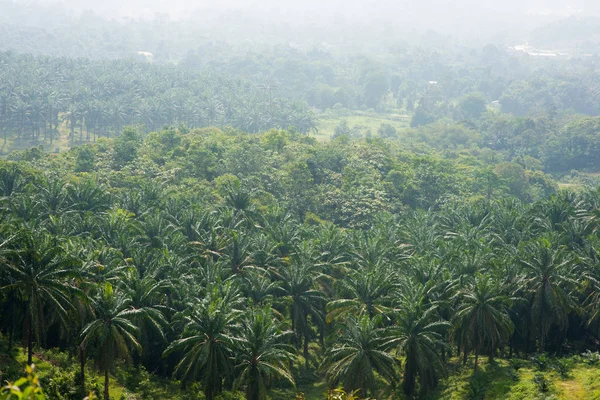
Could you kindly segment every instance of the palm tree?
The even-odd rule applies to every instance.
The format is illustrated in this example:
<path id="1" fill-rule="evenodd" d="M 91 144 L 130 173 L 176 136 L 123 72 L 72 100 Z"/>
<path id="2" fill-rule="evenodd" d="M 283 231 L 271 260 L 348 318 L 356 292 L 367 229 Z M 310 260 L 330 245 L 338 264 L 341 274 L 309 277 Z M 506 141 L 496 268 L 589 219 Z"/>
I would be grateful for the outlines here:
<path id="1" fill-rule="evenodd" d="M 0 169 L 0 197 L 8 197 L 19 191 L 24 185 L 23 174 L 17 163 L 9 163 L 3 165 Z"/>
<path id="2" fill-rule="evenodd" d="M 274 320 L 270 309 L 266 308 L 252 311 L 250 315 L 243 320 L 238 334 L 235 338 L 235 351 L 237 368 L 237 377 L 234 383 L 234 388 L 245 387 L 246 400 L 265 400 L 270 382 L 275 378 L 283 378 L 294 385 L 294 380 L 288 366 L 294 360 L 293 347 L 289 345 L 289 339 L 293 333 L 289 331 L 281 331 L 279 324 Z"/>
<path id="3" fill-rule="evenodd" d="M 296 343 L 302 342 L 303 337 L 304 349 L 305 367 L 308 367 L 309 349 L 309 342 L 311 334 L 311 330 L 309 322 L 309 316 L 315 324 L 319 326 L 324 323 L 324 308 L 326 300 L 322 292 L 316 288 L 315 282 L 320 278 L 315 264 L 312 258 L 310 246 L 304 246 L 298 248 L 292 256 L 291 262 L 286 264 L 278 271 L 275 274 L 281 283 L 281 293 L 290 300 L 290 317 L 293 330 L 297 339 Z"/>
<path id="4" fill-rule="evenodd" d="M 216 296 L 214 290 L 212 294 L 191 305 L 185 317 L 185 327 L 181 339 L 175 341 L 166 349 L 164 354 L 168 355 L 177 352 L 183 352 L 183 356 L 175 369 L 175 375 L 180 376 L 185 380 L 193 380 L 198 379 L 202 381 L 206 398 L 212 400 L 216 394 L 221 392 L 223 379 L 232 375 L 233 367 L 233 346 L 234 342 L 232 335 L 236 328 L 241 312 L 231 308 L 229 300 Z"/>
<path id="5" fill-rule="evenodd" d="M 330 321 L 339 316 L 344 316 L 350 314 L 357 315 L 364 312 L 370 317 L 381 314 L 386 314 L 390 310 L 391 296 L 397 287 L 395 273 L 390 269 L 379 264 L 369 268 L 355 270 L 351 271 L 344 279 L 337 281 L 339 287 L 338 292 L 342 298 L 332 301 L 327 304 L 327 309 L 328 313 L 327 319 Z"/>
<path id="6" fill-rule="evenodd" d="M 491 276 L 486 275 L 478 277 L 457 293 L 459 304 L 454 320 L 454 335 L 465 347 L 469 345 L 475 350 L 475 362 L 474 369 L 477 371 L 479 352 L 482 348 L 487 349 L 491 360 L 497 347 L 503 342 L 509 338 L 514 328 L 513 323 L 508 313 L 509 297 L 503 294 L 502 287 L 492 282 Z"/>
<path id="7" fill-rule="evenodd" d="M 142 346 L 143 354 L 143 359 L 146 364 L 151 361 L 153 347 L 160 346 L 162 347 L 167 341 L 164 330 L 169 325 L 165 316 L 171 309 L 166 306 L 167 300 L 167 293 L 172 287 L 169 281 L 163 280 L 157 280 L 150 276 L 145 276 L 140 279 L 138 271 L 131 271 L 126 276 L 122 288 L 128 294 L 131 299 L 131 305 L 136 311 L 131 320 L 135 326 L 139 328 L 139 341 Z"/>
<path id="8" fill-rule="evenodd" d="M 83 349 L 93 348 L 94 356 L 97 365 L 104 374 L 104 400 L 109 400 L 109 372 L 114 366 L 117 359 L 131 360 L 132 351 L 141 352 L 141 346 L 138 341 L 137 337 L 139 330 L 130 320 L 138 313 L 131 306 L 131 299 L 123 293 L 115 292 L 111 284 L 106 282 L 104 286 L 91 301 L 95 319 L 87 324 L 81 332 L 81 345 Z"/>
<path id="9" fill-rule="evenodd" d="M 349 316 L 347 320 L 340 325 L 341 329 L 336 332 L 336 341 L 327 353 L 324 364 L 327 368 L 326 373 L 329 383 L 333 386 L 341 384 L 346 391 L 360 390 L 363 398 L 368 397 L 368 392 L 374 388 L 376 372 L 391 383 L 396 375 L 395 367 L 397 363 L 393 356 L 387 351 L 389 347 L 389 330 L 382 328 L 377 328 L 377 323 L 381 317 L 370 318 L 366 315 L 357 317 Z"/>
<path id="10" fill-rule="evenodd" d="M 49 316 L 55 314 L 64 326 L 69 326 L 69 311 L 73 309 L 72 296 L 83 294 L 75 285 L 77 271 L 74 267 L 78 261 L 66 255 L 60 243 L 55 239 L 44 233 L 36 234 L 26 231 L 18 232 L 18 238 L 15 242 L 4 266 L 7 279 L 0 289 L 10 291 L 16 291 L 21 300 L 25 303 L 26 313 L 25 326 L 27 334 L 28 364 L 32 364 L 33 341 L 34 335 L 38 343 L 43 339 L 46 328 L 50 321 Z"/>
<path id="11" fill-rule="evenodd" d="M 419 377 L 421 390 L 424 392 L 431 388 L 435 387 L 440 376 L 445 370 L 443 360 L 439 353 L 440 349 L 448 346 L 442 333 L 449 327 L 450 323 L 440 320 L 438 306 L 425 304 L 425 297 L 418 298 L 404 297 L 399 305 L 396 320 L 398 324 L 390 329 L 391 340 L 387 344 L 392 347 L 398 347 L 406 357 L 405 362 L 403 385 L 403 389 L 406 395 L 410 396 L 414 394 L 416 377 Z"/>
<path id="12" fill-rule="evenodd" d="M 569 313 L 578 308 L 572 296 L 572 290 L 577 286 L 577 282 L 571 275 L 569 269 L 575 261 L 566 256 L 563 248 L 552 249 L 550 242 L 544 239 L 540 239 L 526 247 L 526 254 L 520 257 L 520 263 L 525 269 L 525 280 L 524 285 L 530 298 L 532 324 L 537 328 L 540 341 L 540 350 L 544 351 L 547 336 L 552 326 L 557 326 L 563 333 L 568 325 Z"/>

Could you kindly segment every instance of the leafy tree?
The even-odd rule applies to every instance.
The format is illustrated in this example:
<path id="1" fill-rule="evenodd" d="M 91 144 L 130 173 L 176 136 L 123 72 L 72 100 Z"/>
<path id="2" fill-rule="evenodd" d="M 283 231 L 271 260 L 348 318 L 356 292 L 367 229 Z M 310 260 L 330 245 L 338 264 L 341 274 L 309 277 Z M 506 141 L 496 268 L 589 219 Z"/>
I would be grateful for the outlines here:
<path id="1" fill-rule="evenodd" d="M 479 119 L 483 113 L 487 110 L 486 102 L 482 95 L 477 93 L 472 93 L 462 97 L 459 101 L 458 107 L 461 113 L 465 118 L 470 119 Z"/>
<path id="2" fill-rule="evenodd" d="M 134 128 L 126 127 L 114 143 L 114 164 L 116 168 L 120 169 L 135 159 L 140 145 L 140 137 Z"/>
<path id="3" fill-rule="evenodd" d="M 389 124 L 385 123 L 383 125 L 382 123 L 378 129 L 378 133 L 379 137 L 384 138 L 397 138 L 398 134 L 396 128 Z"/>

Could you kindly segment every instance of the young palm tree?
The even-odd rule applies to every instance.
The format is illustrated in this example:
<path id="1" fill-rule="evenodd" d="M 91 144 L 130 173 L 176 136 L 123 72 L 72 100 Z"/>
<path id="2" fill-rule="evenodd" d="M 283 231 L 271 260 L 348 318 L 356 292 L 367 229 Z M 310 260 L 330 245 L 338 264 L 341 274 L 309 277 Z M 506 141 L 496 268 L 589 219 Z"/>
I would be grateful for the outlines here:
<path id="1" fill-rule="evenodd" d="M 92 307 L 95 319 L 86 325 L 81 332 L 81 346 L 85 349 L 92 348 L 95 360 L 99 368 L 104 374 L 104 399 L 109 400 L 109 372 L 114 366 L 117 359 L 124 359 L 130 363 L 132 351 L 141 352 L 141 346 L 138 341 L 137 337 L 139 329 L 130 320 L 139 313 L 131 307 L 131 299 L 121 293 L 114 291 L 112 286 L 108 281 L 95 298 L 92 298 Z"/>
<path id="2" fill-rule="evenodd" d="M 293 333 L 289 331 L 281 331 L 279 324 L 275 321 L 269 307 L 261 310 L 256 310 L 243 320 L 238 334 L 235 338 L 235 351 L 237 367 L 237 378 L 234 383 L 234 388 L 245 387 L 246 400 L 265 400 L 269 385 L 274 378 L 283 378 L 294 385 L 294 380 L 288 366 L 294 360 L 293 347 L 288 343 Z"/>
<path id="3" fill-rule="evenodd" d="M 358 317 L 350 316 L 345 322 L 341 324 L 341 328 L 336 337 L 336 343 L 329 349 L 324 361 L 328 382 L 333 386 L 341 384 L 346 391 L 360 390 L 362 397 L 367 398 L 369 390 L 374 388 L 376 372 L 391 383 L 396 375 L 395 367 L 397 362 L 391 354 L 387 351 L 389 347 L 389 330 L 376 327 L 378 318 L 372 319 L 365 315 Z"/>
<path id="4" fill-rule="evenodd" d="M 454 336 L 459 336 L 458 341 L 464 345 L 468 344 L 475 350 L 475 362 L 474 369 L 477 371 L 479 352 L 482 348 L 488 350 L 490 358 L 501 343 L 509 338 L 514 328 L 513 323 L 507 311 L 510 299 L 502 293 L 502 288 L 492 282 L 491 276 L 479 276 L 456 294 L 459 300 L 459 307 L 455 315 L 454 324 Z"/>
<path id="5" fill-rule="evenodd" d="M 232 374 L 233 368 L 233 342 L 232 333 L 236 328 L 241 312 L 231 308 L 230 302 L 214 293 L 190 307 L 190 314 L 185 317 L 185 326 L 182 338 L 173 342 L 165 351 L 165 356 L 177 352 L 182 352 L 183 356 L 175 369 L 175 374 L 187 381 L 198 379 L 202 382 L 207 400 L 211 400 L 221 391 L 223 379 Z"/>

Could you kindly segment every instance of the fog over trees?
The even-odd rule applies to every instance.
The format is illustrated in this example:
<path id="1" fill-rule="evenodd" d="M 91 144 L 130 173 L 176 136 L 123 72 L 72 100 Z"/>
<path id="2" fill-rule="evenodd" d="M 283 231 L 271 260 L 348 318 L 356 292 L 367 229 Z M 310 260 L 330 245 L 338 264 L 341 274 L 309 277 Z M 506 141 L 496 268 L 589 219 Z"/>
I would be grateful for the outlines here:
<path id="1" fill-rule="evenodd" d="M 27 399 L 343 400 L 442 399 L 600 399 L 600 42 L 600 6 L 588 0 L 259 1 L 123 0 L 0 0 L 0 400 Z"/>

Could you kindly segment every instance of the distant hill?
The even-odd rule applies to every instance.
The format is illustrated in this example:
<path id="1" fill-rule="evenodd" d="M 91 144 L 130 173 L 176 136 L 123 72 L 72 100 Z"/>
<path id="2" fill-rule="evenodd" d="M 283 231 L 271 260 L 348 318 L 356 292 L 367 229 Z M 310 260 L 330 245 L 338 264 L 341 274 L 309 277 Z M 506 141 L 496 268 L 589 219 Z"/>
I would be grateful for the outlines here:
<path id="1" fill-rule="evenodd" d="M 596 52 L 600 45 L 600 17 L 595 16 L 583 17 L 573 17 L 568 18 L 552 22 L 533 30 L 530 35 L 529 40 L 530 45 L 541 48 L 564 49 L 575 49 L 585 52 Z"/>

